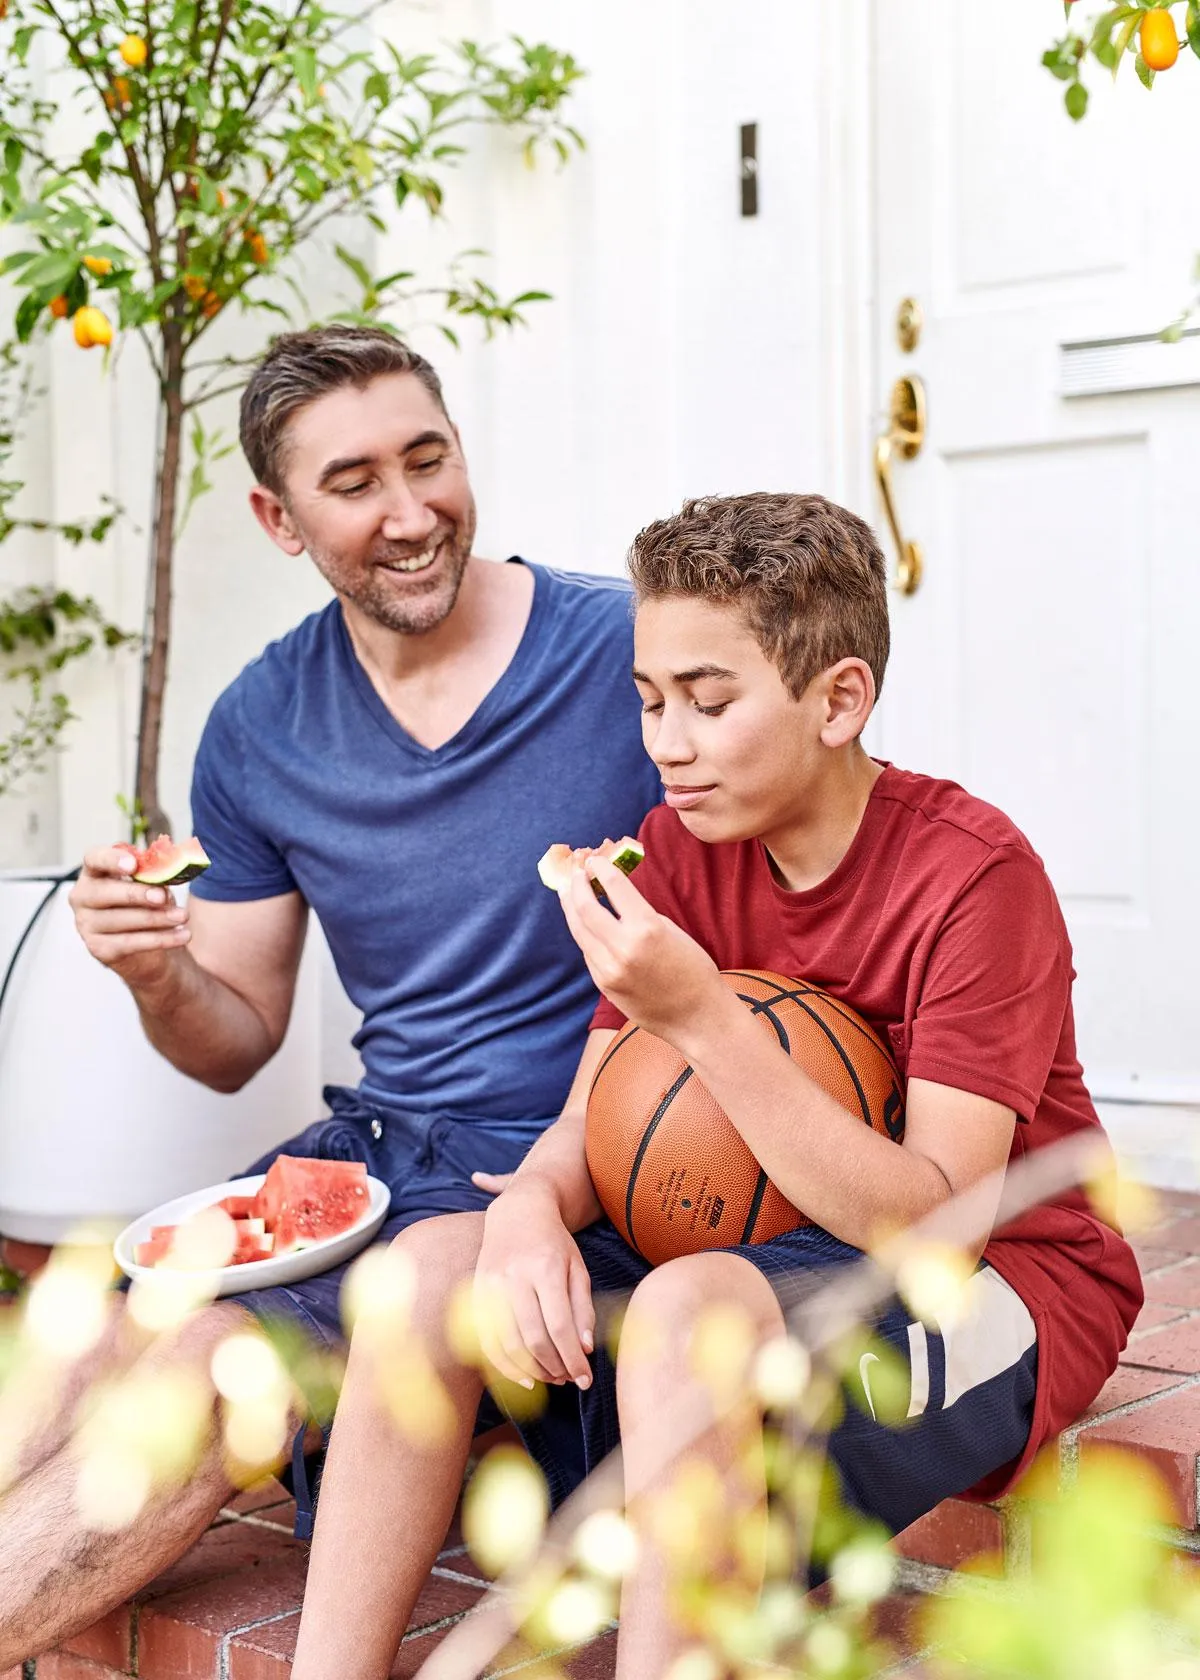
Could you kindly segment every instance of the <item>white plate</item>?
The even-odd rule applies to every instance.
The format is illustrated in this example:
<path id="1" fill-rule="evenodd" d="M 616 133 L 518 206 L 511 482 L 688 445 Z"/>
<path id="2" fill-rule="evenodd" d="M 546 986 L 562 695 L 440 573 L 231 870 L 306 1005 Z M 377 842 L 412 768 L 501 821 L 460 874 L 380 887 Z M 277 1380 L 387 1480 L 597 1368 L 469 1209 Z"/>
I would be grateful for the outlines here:
<path id="1" fill-rule="evenodd" d="M 291 1283 L 340 1265 L 368 1244 L 382 1226 L 390 1204 L 390 1191 L 382 1181 L 368 1175 L 369 1206 L 355 1225 L 335 1236 L 279 1256 L 220 1268 L 210 1273 L 187 1272 L 181 1275 L 204 1277 L 212 1294 L 224 1295 Z M 137 1244 L 148 1239 L 153 1225 L 179 1224 L 190 1215 L 229 1196 L 254 1194 L 264 1182 L 265 1174 L 239 1178 L 176 1198 L 134 1220 L 120 1233 L 114 1244 L 114 1260 L 132 1280 L 161 1274 L 166 1268 L 140 1266 L 134 1258 Z"/>

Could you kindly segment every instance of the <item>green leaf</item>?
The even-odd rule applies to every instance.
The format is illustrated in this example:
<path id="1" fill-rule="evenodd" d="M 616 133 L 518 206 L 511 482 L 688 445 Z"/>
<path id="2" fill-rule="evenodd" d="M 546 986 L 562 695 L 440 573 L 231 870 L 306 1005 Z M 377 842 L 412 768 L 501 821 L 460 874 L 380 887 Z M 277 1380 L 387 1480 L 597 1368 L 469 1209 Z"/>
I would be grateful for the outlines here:
<path id="1" fill-rule="evenodd" d="M 78 270 L 80 259 L 74 252 L 50 251 L 42 254 L 24 269 L 21 276 L 21 285 L 29 290 L 62 289 Z"/>
<path id="2" fill-rule="evenodd" d="M 316 101 L 318 80 L 316 54 L 312 48 L 303 47 L 294 49 L 291 55 L 291 62 L 296 78 L 307 103 Z"/>
<path id="3" fill-rule="evenodd" d="M 1188 42 L 1196 56 L 1200 56 L 1200 4 L 1195 0 L 1189 0 L 1186 16 L 1186 30 Z"/>
<path id="4" fill-rule="evenodd" d="M 43 305 L 37 297 L 26 295 L 22 300 L 15 314 L 15 328 L 19 342 L 28 343 L 42 315 Z"/>
<path id="5" fill-rule="evenodd" d="M 1125 20 L 1117 33 L 1113 47 L 1114 59 L 1112 73 L 1115 80 L 1121 59 L 1128 48 L 1139 23 L 1141 9 L 1137 8 Z"/>
<path id="6" fill-rule="evenodd" d="M 1135 69 L 1139 79 L 1147 89 L 1152 87 L 1155 76 L 1155 72 L 1148 67 L 1140 51 L 1135 58 Z"/>
<path id="7" fill-rule="evenodd" d="M 1073 121 L 1079 122 L 1086 114 L 1089 97 L 1087 88 L 1080 82 L 1076 82 L 1066 89 L 1065 98 L 1066 110 Z"/>
<path id="8" fill-rule="evenodd" d="M 372 289 L 374 282 L 368 269 L 362 261 L 339 244 L 335 244 L 335 253 L 341 262 L 349 269 L 365 290 Z"/>

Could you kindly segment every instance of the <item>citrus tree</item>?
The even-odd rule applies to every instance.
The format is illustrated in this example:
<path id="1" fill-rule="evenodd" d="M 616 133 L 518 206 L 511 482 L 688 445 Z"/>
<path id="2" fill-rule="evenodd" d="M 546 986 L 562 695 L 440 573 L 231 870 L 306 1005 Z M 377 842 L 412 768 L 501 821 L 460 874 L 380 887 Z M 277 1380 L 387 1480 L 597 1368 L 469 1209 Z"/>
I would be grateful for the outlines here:
<path id="1" fill-rule="evenodd" d="M 349 318 L 370 319 L 426 296 L 451 339 L 454 317 L 474 317 L 488 330 L 513 323 L 540 292 L 503 299 L 472 269 L 421 285 L 409 269 L 380 275 L 344 245 L 346 229 L 385 228 L 385 209 L 442 211 L 446 172 L 462 157 L 467 124 L 501 124 L 520 132 L 529 158 L 543 141 L 564 159 L 580 139 L 562 115 L 580 71 L 569 55 L 515 37 L 499 51 L 465 40 L 436 54 L 410 54 L 369 35 L 371 8 L 344 14 L 305 0 L 0 0 L 0 216 L 20 237 L 1 267 L 17 293 L 16 332 L 22 342 L 51 329 L 70 332 L 81 351 L 112 353 L 129 337 L 139 339 L 153 371 L 157 397 L 157 451 L 134 806 L 151 830 L 170 828 L 158 797 L 158 762 L 169 647 L 172 568 L 180 528 L 218 450 L 199 410 L 240 383 L 249 358 L 222 352 L 215 328 L 230 308 L 304 325 L 312 316 L 300 284 L 300 263 L 319 234 L 332 235 L 353 292 Z"/>
<path id="2" fill-rule="evenodd" d="M 56 679 L 67 665 L 101 645 L 110 649 L 134 639 L 109 622 L 95 601 L 58 588 L 30 584 L 0 599 L 0 673 L 5 683 L 14 685 L 12 719 L 0 736 L 0 796 L 28 774 L 42 768 L 72 715 L 67 697 Z M 0 343 L 0 545 L 19 532 L 55 536 L 74 544 L 103 541 L 116 514 L 110 505 L 89 520 L 58 522 L 18 513 L 14 507 L 24 486 L 14 472 L 13 459 L 22 420 L 34 395 L 30 366 L 16 344 Z"/>
<path id="3" fill-rule="evenodd" d="M 1200 0 L 1137 0 L 1109 8 L 1082 23 L 1080 0 L 1063 0 L 1068 30 L 1043 54 L 1042 64 L 1065 86 L 1064 99 L 1067 112 L 1077 122 L 1086 115 L 1090 98 L 1084 75 L 1097 64 L 1116 77 L 1125 58 L 1132 55 L 1135 72 L 1142 85 L 1151 90 L 1157 76 L 1172 69 L 1188 51 L 1200 59 Z M 1164 338 L 1176 341 L 1200 310 L 1200 258 L 1192 276 L 1198 291 L 1190 307 L 1162 333 Z"/>
<path id="4" fill-rule="evenodd" d="M 1043 63 L 1055 77 L 1066 84 L 1064 98 L 1068 114 L 1078 122 L 1087 112 L 1089 97 L 1083 74 L 1091 61 L 1116 75 L 1124 58 L 1131 54 L 1138 79 L 1149 89 L 1156 75 L 1171 69 L 1187 47 L 1200 58 L 1200 0 L 1138 0 L 1107 8 L 1084 26 L 1077 21 L 1080 0 L 1064 0 L 1068 30 L 1043 54 Z"/>

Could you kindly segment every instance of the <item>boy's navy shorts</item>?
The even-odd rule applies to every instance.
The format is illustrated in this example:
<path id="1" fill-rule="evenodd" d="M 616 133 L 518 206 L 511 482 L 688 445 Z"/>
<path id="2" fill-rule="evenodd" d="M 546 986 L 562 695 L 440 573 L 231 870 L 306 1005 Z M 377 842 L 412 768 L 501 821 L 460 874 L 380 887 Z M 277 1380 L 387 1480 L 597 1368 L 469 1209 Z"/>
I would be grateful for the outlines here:
<path id="1" fill-rule="evenodd" d="M 1037 1376 L 1036 1328 L 1028 1307 L 997 1271 L 982 1261 L 967 1286 L 966 1304 L 952 1323 L 929 1329 L 895 1296 L 878 1311 L 841 1375 L 843 1404 L 821 1445 L 834 1470 L 841 1505 L 898 1533 L 945 1498 L 963 1492 L 1021 1457 L 1032 1429 Z M 725 1250 L 743 1256 L 770 1281 L 786 1317 L 831 1278 L 832 1270 L 863 1261 L 861 1253 L 811 1225 L 763 1243 Z M 529 1439 L 558 1500 L 592 1470 L 619 1441 L 615 1363 L 599 1337 L 590 1389 L 555 1388 L 551 1405 L 577 1413 L 582 1465 L 564 1478 L 560 1464 L 546 1462 L 551 1444 Z M 596 1296 L 628 1296 L 653 1268 L 626 1243 L 607 1219 L 576 1234 Z M 891 1350 L 889 1384 L 879 1368 Z"/>
<path id="2" fill-rule="evenodd" d="M 946 1497 L 962 1492 L 1022 1456 L 1032 1425 L 1037 1373 L 1036 1332 L 1029 1310 L 999 1273 L 982 1261 L 969 1285 L 968 1306 L 953 1323 L 930 1329 L 893 1297 L 868 1327 L 893 1353 L 887 1422 L 876 1417 L 871 1377 L 878 1360 L 868 1347 L 843 1377 L 846 1404 L 822 1444 L 839 1480 L 842 1504 L 899 1532 Z M 418 1220 L 451 1213 L 484 1211 L 493 1197 L 471 1185 L 471 1172 L 512 1172 L 550 1121 L 489 1125 L 449 1118 L 413 1122 L 376 1112 L 355 1092 L 331 1086 L 323 1093 L 333 1113 L 249 1168 L 246 1173 L 263 1172 L 276 1153 L 364 1161 L 370 1173 L 393 1186 L 391 1208 L 377 1240 L 384 1244 Z M 551 1387 L 543 1416 L 519 1427 L 546 1476 L 553 1504 L 558 1505 L 619 1441 L 615 1364 L 599 1337 L 591 1388 Z M 764 1243 L 733 1248 L 768 1278 L 786 1314 L 834 1270 L 861 1260 L 860 1252 L 810 1225 Z M 346 1265 L 293 1284 L 226 1297 L 264 1319 L 289 1319 L 327 1347 L 344 1343 L 339 1298 Z M 628 1296 L 652 1269 L 605 1219 L 576 1234 L 596 1296 Z M 322 1456 L 303 1460 L 299 1434 L 292 1462 L 299 1536 L 311 1534 L 313 1477 Z M 503 1421 L 493 1402 L 485 1395 L 476 1430 Z M 895 1409 L 896 1372 L 907 1385 L 907 1404 Z"/>

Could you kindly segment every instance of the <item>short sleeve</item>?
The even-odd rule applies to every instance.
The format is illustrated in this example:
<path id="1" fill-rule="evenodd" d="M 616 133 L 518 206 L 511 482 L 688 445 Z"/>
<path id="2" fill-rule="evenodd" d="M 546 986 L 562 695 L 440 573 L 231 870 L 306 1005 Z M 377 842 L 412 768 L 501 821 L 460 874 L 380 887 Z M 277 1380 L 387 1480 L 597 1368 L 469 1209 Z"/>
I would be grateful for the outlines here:
<path id="1" fill-rule="evenodd" d="M 258 900 L 297 891 L 296 883 L 279 848 L 255 824 L 255 812 L 246 794 L 244 742 L 235 687 L 218 698 L 204 730 L 194 763 L 191 799 L 193 828 L 211 861 L 211 867 L 191 885 L 191 892 L 202 899 L 232 902 Z"/>
<path id="2" fill-rule="evenodd" d="M 949 1085 L 1012 1107 L 1020 1119 L 1031 1120 L 1037 1110 L 1059 1045 L 1070 996 L 1072 966 L 1069 940 L 1055 893 L 1038 859 L 1028 851 L 999 847 L 969 881 L 948 912 L 932 948 L 920 988 L 907 1061 L 907 1076 Z"/>

